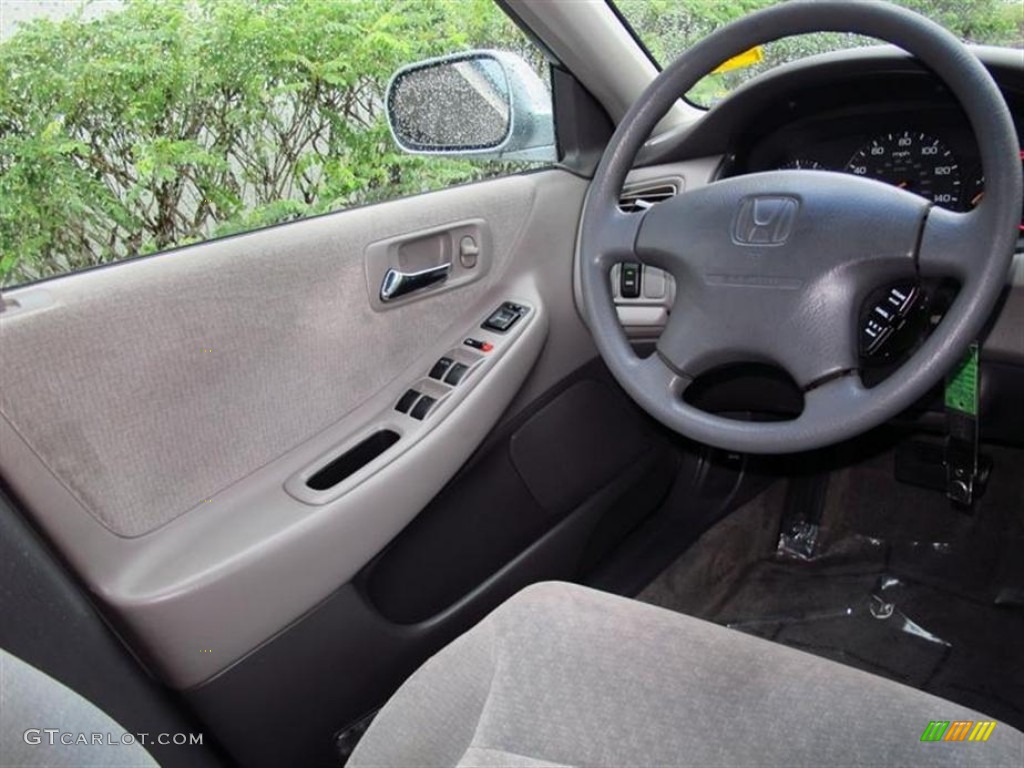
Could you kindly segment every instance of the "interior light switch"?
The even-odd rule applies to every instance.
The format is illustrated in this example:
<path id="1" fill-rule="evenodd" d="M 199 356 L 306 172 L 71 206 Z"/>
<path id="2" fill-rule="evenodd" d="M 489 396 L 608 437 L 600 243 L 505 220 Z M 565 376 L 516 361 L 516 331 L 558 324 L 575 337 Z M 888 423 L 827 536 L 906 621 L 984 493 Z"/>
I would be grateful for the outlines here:
<path id="1" fill-rule="evenodd" d="M 642 264 L 630 262 L 621 264 L 620 269 L 620 282 L 619 291 L 622 298 L 631 299 L 639 298 L 641 294 Z"/>

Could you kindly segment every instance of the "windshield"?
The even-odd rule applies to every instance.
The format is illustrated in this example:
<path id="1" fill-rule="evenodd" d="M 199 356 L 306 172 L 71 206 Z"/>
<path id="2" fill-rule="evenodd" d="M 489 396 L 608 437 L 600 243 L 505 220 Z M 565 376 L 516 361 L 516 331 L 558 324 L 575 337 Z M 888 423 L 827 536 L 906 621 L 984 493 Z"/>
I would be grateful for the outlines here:
<path id="1" fill-rule="evenodd" d="M 722 25 L 760 8 L 774 4 L 776 0 L 619 0 L 607 0 L 614 3 L 660 69 L 670 63 L 683 51 Z M 819 33 L 783 39 L 760 47 L 726 62 L 698 83 L 687 95 L 687 99 L 697 105 L 707 107 L 722 99 L 746 81 L 771 68 L 803 57 L 845 48 L 878 44 L 877 40 L 849 34 Z M 942 24 L 966 42 L 1024 48 L 1024 4 L 1017 0 L 899 0 L 898 4 L 913 9 Z"/>

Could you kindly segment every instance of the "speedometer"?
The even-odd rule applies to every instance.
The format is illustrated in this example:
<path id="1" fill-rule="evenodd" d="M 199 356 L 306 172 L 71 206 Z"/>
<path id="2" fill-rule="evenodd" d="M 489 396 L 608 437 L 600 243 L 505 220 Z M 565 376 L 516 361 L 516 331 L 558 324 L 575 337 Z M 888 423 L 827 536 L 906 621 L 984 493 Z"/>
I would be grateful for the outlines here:
<path id="1" fill-rule="evenodd" d="M 938 139 L 920 132 L 903 131 L 880 135 L 859 149 L 847 164 L 846 171 L 852 174 L 883 181 L 915 193 L 943 207 L 959 211 L 962 206 L 963 188 L 959 164 L 952 152 Z"/>

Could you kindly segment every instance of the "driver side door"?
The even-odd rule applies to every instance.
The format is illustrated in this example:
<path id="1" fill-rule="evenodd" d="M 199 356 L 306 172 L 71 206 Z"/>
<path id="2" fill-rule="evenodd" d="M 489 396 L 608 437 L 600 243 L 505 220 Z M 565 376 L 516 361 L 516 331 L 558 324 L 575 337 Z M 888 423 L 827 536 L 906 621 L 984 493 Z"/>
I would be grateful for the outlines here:
<path id="1" fill-rule="evenodd" d="M 380 113 L 388 74 L 411 55 L 435 54 L 439 32 L 469 25 L 475 44 L 529 53 L 529 44 L 493 4 L 435 4 L 415 28 L 392 29 L 386 3 L 317 4 L 318 19 L 249 2 L 204 9 L 191 30 L 212 47 L 218 34 L 248 35 L 241 49 L 292 55 L 299 65 L 260 73 L 261 60 L 222 62 L 208 74 L 243 104 L 235 110 L 199 80 L 182 87 L 150 46 L 163 34 L 184 48 L 166 53 L 174 67 L 200 52 L 174 24 L 188 24 L 170 10 L 131 7 L 96 20 L 96 31 L 74 25 L 29 28 L 6 44 L 4 67 L 41 91 L 33 113 L 23 104 L 24 134 L 11 134 L 16 160 L 6 175 L 3 206 L 19 207 L 23 230 L 37 214 L 43 245 L 5 228 L 5 287 L 0 322 L 0 471 L 14 504 L 72 570 L 101 613 L 156 679 L 190 702 L 235 758 L 246 765 L 329 762 L 332 735 L 386 695 L 419 658 L 485 610 L 512 582 L 433 625 L 413 630 L 387 620 L 358 597 L 352 580 L 436 497 L 499 422 L 594 354 L 571 300 L 573 233 L 587 182 L 550 161 L 529 166 L 398 155 Z M 90 124 L 43 113 L 53 67 L 14 55 L 64 43 L 76 35 L 83 53 L 64 64 L 69 100 L 89 98 Z M 240 122 L 267 97 L 275 103 L 226 150 L 212 121 L 189 135 L 178 110 L 200 118 L 198 105 Z M 4 629 L 3 646 L 45 669 L 49 660 L 28 641 L 35 614 L 30 609 Z M 105 62 L 108 90 L 134 100 L 131 115 L 90 87 Z M 442 278 L 386 294 L 388 278 L 440 271 Z M 260 24 L 309 47 L 281 52 Z M 290 161 L 276 200 L 269 197 L 267 177 Z M 125 43 L 120 53 L 98 56 L 105 32 Z M 166 99 L 147 120 L 134 122 L 146 99 Z M 31 141 L 52 141 L 57 155 L 32 155 Z M 144 67 L 142 80 L 116 80 L 131 67 Z M 356 28 L 350 40 L 331 40 L 345 23 Z M 69 637 L 66 652 L 90 656 Z M 300 98 L 313 88 L 324 91 L 319 101 Z M 16 186 L 36 174 L 38 188 Z"/>

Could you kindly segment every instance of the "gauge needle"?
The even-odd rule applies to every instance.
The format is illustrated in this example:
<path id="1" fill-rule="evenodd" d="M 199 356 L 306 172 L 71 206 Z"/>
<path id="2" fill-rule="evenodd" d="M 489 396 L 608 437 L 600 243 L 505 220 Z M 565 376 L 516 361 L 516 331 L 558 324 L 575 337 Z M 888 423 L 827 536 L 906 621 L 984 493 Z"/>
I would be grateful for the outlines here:
<path id="1" fill-rule="evenodd" d="M 976 207 L 984 197 L 984 191 L 980 191 L 976 196 L 972 198 L 971 203 L 971 207 Z"/>
<path id="2" fill-rule="evenodd" d="M 898 188 L 905 189 L 909 186 L 909 182 L 907 181 L 902 181 L 896 185 Z"/>

